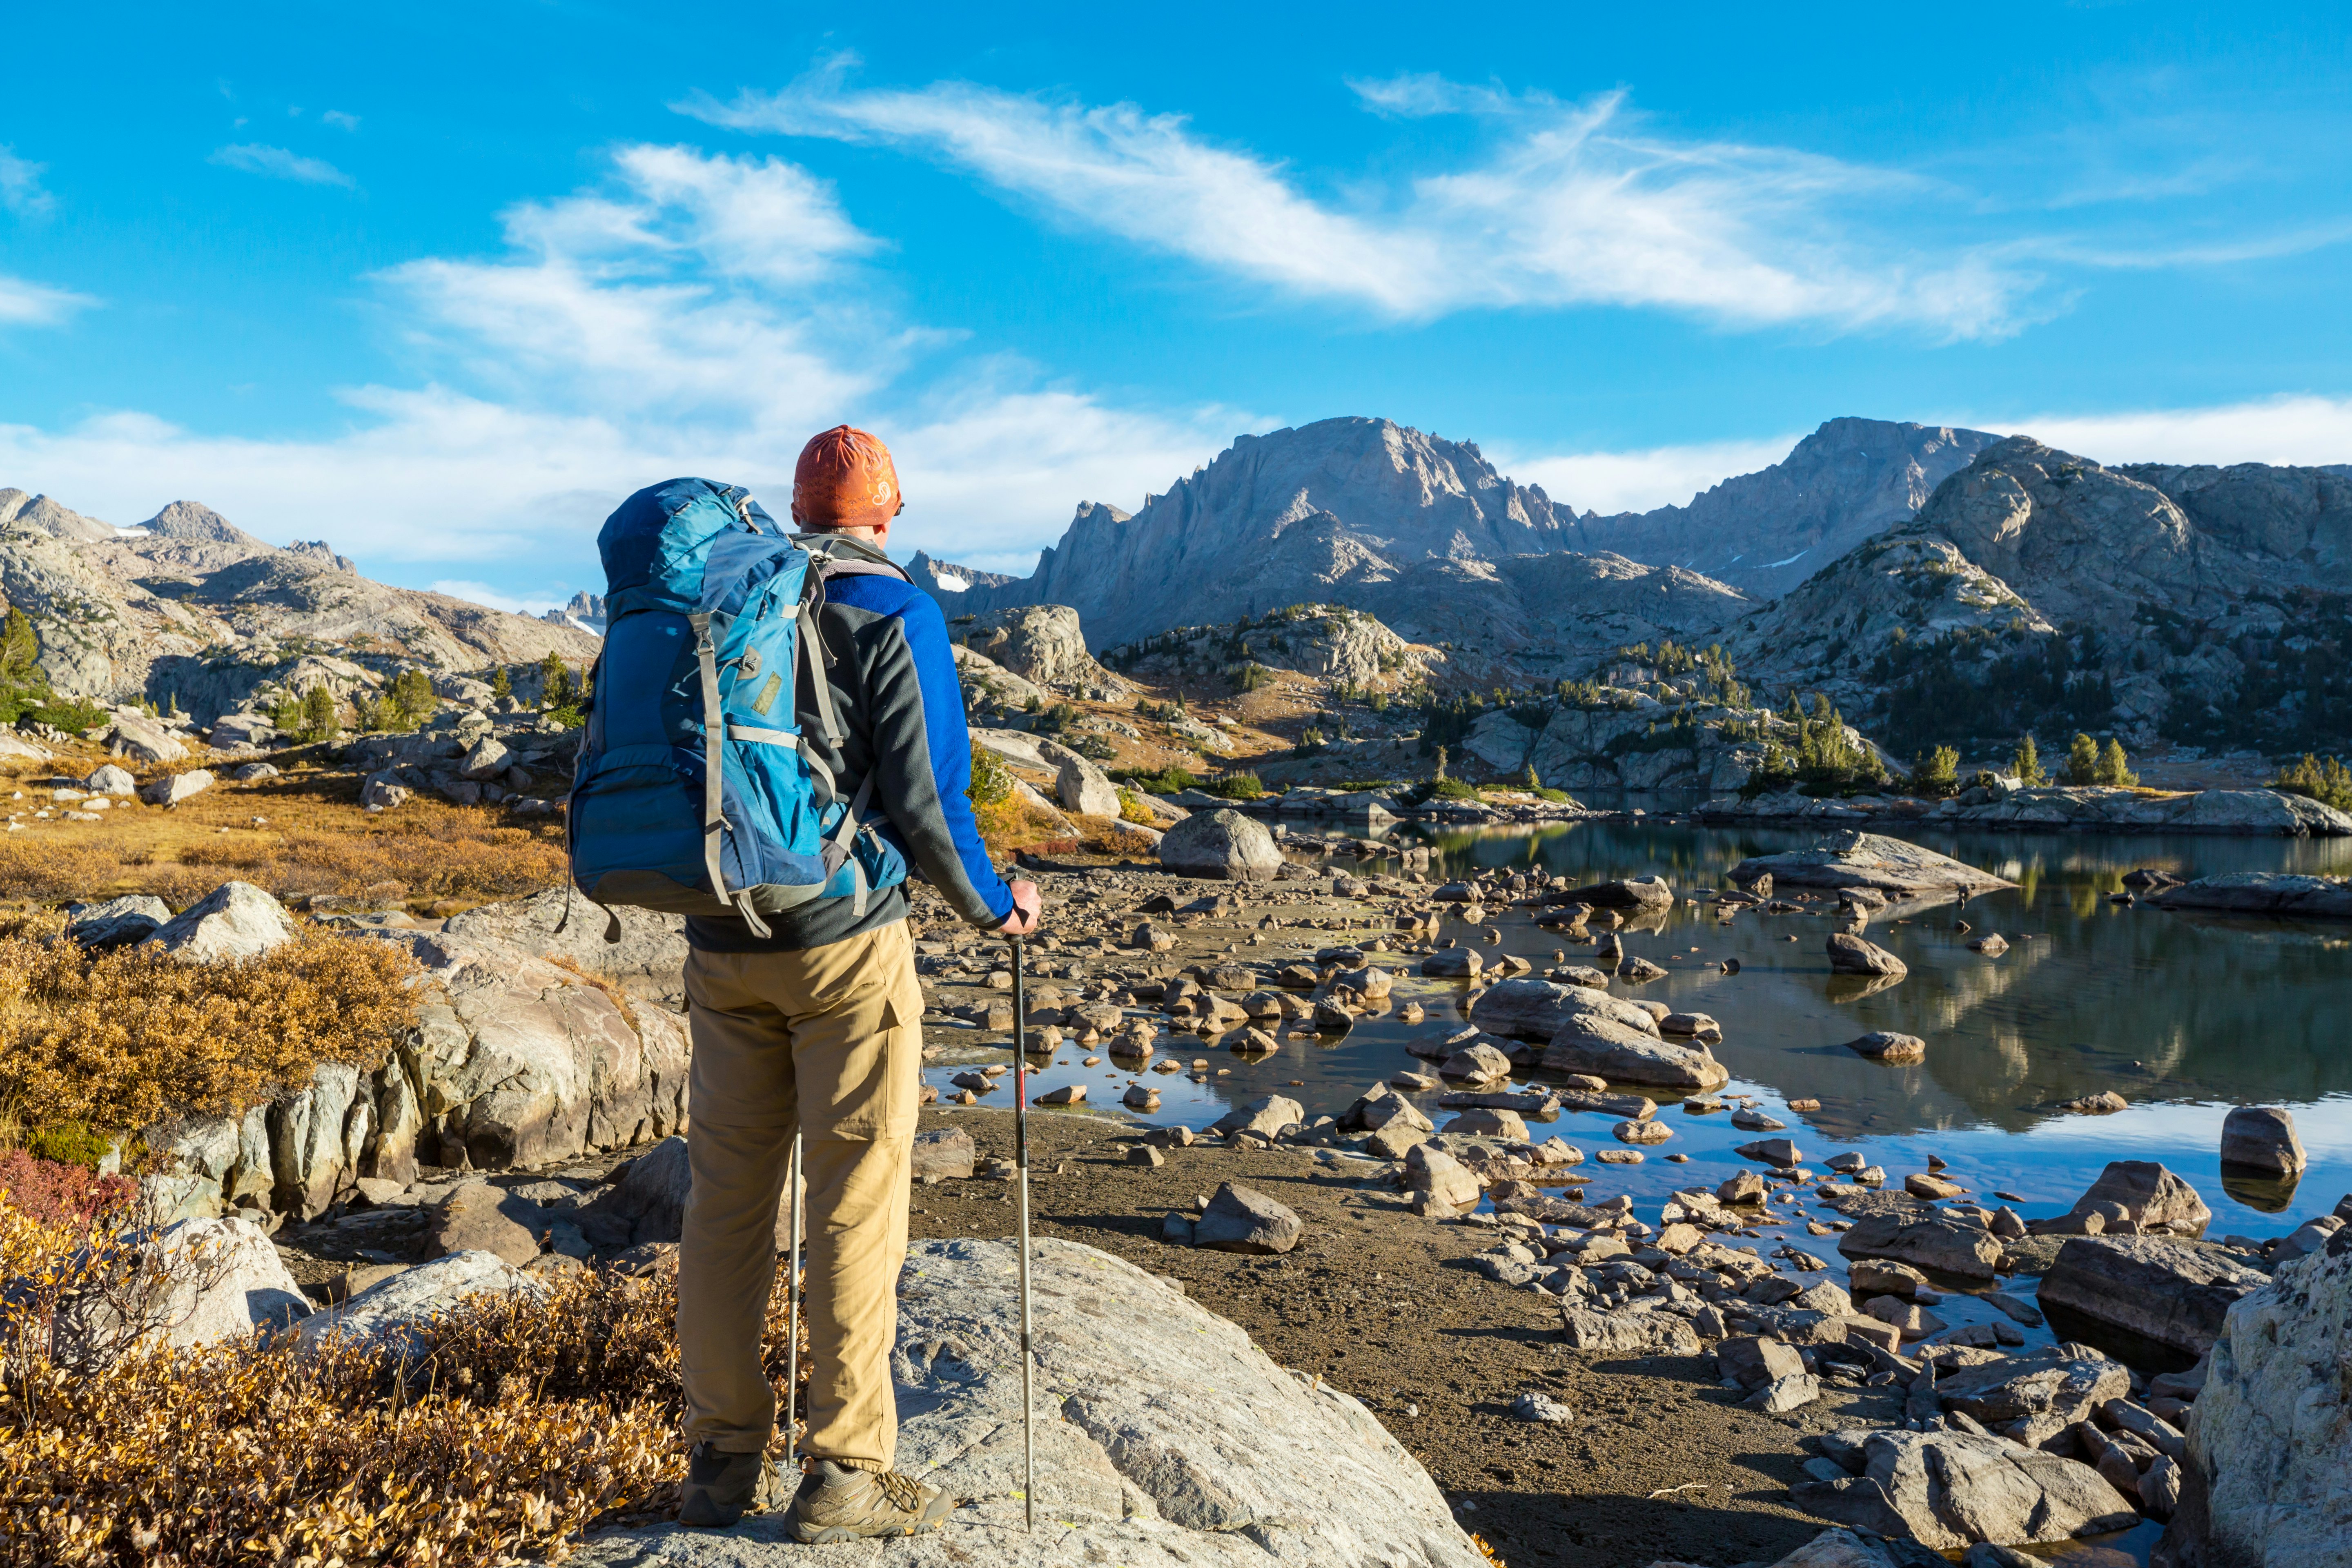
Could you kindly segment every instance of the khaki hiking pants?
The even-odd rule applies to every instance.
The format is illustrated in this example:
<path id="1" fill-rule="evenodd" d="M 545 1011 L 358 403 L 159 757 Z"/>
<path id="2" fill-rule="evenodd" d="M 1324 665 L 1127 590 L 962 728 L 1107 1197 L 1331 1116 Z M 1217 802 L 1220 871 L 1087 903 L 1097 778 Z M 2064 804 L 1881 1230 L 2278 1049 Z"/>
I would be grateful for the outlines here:
<path id="1" fill-rule="evenodd" d="M 804 1409 L 809 1433 L 802 1452 L 858 1468 L 887 1470 L 894 1459 L 897 1421 L 889 1360 L 895 1336 L 896 1287 L 908 1246 L 910 1147 L 917 1120 L 922 1002 L 908 926 L 904 921 L 808 951 L 765 953 L 691 952 L 685 971 L 692 1037 L 688 1134 L 691 1177 L 679 1262 L 677 1314 L 688 1440 L 730 1452 L 761 1451 L 776 1430 L 776 1396 L 761 1365 L 762 1332 L 783 1235 L 776 1224 L 795 1126 L 804 1134 L 804 1309 L 814 1370 Z"/>

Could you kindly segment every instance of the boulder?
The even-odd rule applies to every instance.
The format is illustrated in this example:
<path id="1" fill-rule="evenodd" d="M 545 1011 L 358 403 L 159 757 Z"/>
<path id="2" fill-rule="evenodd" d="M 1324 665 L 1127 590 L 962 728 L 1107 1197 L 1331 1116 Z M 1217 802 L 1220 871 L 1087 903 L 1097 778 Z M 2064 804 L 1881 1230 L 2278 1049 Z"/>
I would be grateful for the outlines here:
<path id="1" fill-rule="evenodd" d="M 1588 1352 L 1643 1356 L 1697 1354 L 1703 1347 L 1689 1321 L 1672 1313 L 1626 1310 L 1602 1311 L 1570 1303 L 1562 1309 L 1561 1339 L 1572 1349 Z"/>
<path id="2" fill-rule="evenodd" d="M 970 1178 L 973 1173 L 977 1158 L 976 1144 L 969 1130 L 959 1127 L 918 1133 L 914 1139 L 910 1157 L 910 1175 L 915 1181 Z M 1151 1099 L 1148 1089 L 1143 1098 Z"/>
<path id="3" fill-rule="evenodd" d="M 509 1206 L 529 1213 L 527 1200 L 508 1200 L 505 1194 L 482 1181 L 461 1183 L 435 1207 L 428 1220 L 425 1245 L 428 1258 L 468 1251 L 490 1252 L 518 1268 L 530 1262 L 541 1250 L 535 1230 L 507 1211 Z"/>
<path id="4" fill-rule="evenodd" d="M 314 1313 L 297 1326 L 301 1345 L 312 1349 L 330 1342 L 357 1343 L 401 1353 L 415 1344 L 425 1324 L 464 1302 L 484 1296 L 542 1289 L 537 1279 L 487 1251 L 457 1252 L 404 1270 L 330 1309 Z"/>
<path id="5" fill-rule="evenodd" d="M 1475 977 L 1481 973 L 1485 963 L 1476 950 L 1462 947 L 1438 950 L 1425 956 L 1419 964 L 1419 973 L 1424 977 L 1453 979 L 1464 979 Z"/>
<path id="6" fill-rule="evenodd" d="M 1265 826 L 1237 811 L 1221 808 L 1196 812 L 1168 830 L 1157 848 L 1160 864 L 1179 875 L 1241 880 L 1272 879 L 1285 860 Z"/>
<path id="7" fill-rule="evenodd" d="M 2189 1423 L 2179 1505 L 2153 1558 L 2155 1568 L 2230 1568 L 2251 1563 L 2341 1568 L 2352 1555 L 2352 1404 L 2344 1394 L 2345 1346 L 2352 1342 L 2352 1241 L 2340 1233 L 2317 1253 L 2280 1267 L 2274 1282 L 2232 1305 L 2205 1362 L 2205 1379 Z"/>
<path id="8" fill-rule="evenodd" d="M 153 895 L 130 894 L 95 904 L 71 904 L 66 907 L 66 934 L 91 951 L 132 945 L 143 941 L 173 919 L 169 906 Z"/>
<path id="9" fill-rule="evenodd" d="M 170 807 L 210 787 L 217 781 L 209 770 L 196 769 L 165 776 L 152 782 L 139 791 L 139 797 L 148 804 Z"/>
<path id="10" fill-rule="evenodd" d="M 2003 1253 L 2001 1242 L 1982 1226 L 1956 1215 L 1923 1209 L 1916 1213 L 1901 1210 L 1864 1214 L 1838 1241 L 1839 1253 L 1850 1258 L 1891 1258 L 1932 1271 L 1987 1281 L 1994 1277 Z"/>
<path id="11" fill-rule="evenodd" d="M 1664 878 L 1654 875 L 1639 879 L 1607 881 L 1546 895 L 1544 902 L 1552 905 L 1580 903 L 1600 908 L 1657 910 L 1672 908 L 1675 898 L 1672 887 Z"/>
<path id="12" fill-rule="evenodd" d="M 2142 1236 L 2090 1236 L 2067 1239 L 2037 1293 L 2043 1308 L 2061 1307 L 2092 1321 L 2194 1355 L 2208 1351 L 2221 1332 L 2226 1314 L 2237 1300 L 2271 1283 L 2268 1276 L 2242 1265 L 2221 1247 L 2167 1237 Z"/>
<path id="13" fill-rule="evenodd" d="M 2212 1215 L 2192 1185 L 2158 1163 L 2147 1161 L 2111 1161 L 2093 1185 L 2077 1201 L 2071 1211 L 2075 1216 L 2100 1211 L 2103 1205 L 2117 1205 L 2142 1231 L 2161 1226 L 2183 1236 L 2200 1236 Z"/>
<path id="14" fill-rule="evenodd" d="M 1495 1108 L 1471 1108 L 1454 1117 L 1444 1130 L 1451 1135 L 1500 1138 L 1521 1143 L 1528 1142 L 1529 1136 L 1528 1126 L 1521 1115 L 1512 1110 Z"/>
<path id="15" fill-rule="evenodd" d="M 1737 1382 L 1742 1389 L 1754 1390 L 1784 1378 L 1802 1374 L 1806 1368 L 1799 1351 L 1783 1341 L 1755 1337 L 1734 1337 L 1722 1340 L 1716 1347 L 1718 1371 L 1726 1380 Z"/>
<path id="16" fill-rule="evenodd" d="M 1448 1056 L 1438 1068 L 1440 1078 L 1476 1083 L 1493 1083 L 1507 1079 L 1513 1068 L 1510 1058 L 1494 1045 L 1480 1040 Z"/>
<path id="17" fill-rule="evenodd" d="M 511 754 L 507 747 L 492 735 L 483 734 L 457 762 L 458 772 L 465 779 L 478 783 L 499 780 L 511 764 Z"/>
<path id="18" fill-rule="evenodd" d="M 2352 919 L 2352 879 L 2294 873 L 2242 872 L 2215 876 L 2165 889 L 2152 896 L 2150 903 L 2166 910 L 2203 910 L 2289 917 Z"/>
<path id="19" fill-rule="evenodd" d="M 1295 1247 L 1304 1228 L 1297 1213 L 1255 1189 L 1226 1181 L 1219 1188 L 1193 1225 L 1193 1246 L 1211 1249 L 1253 1255 L 1286 1254 Z"/>
<path id="20" fill-rule="evenodd" d="M 2241 1167 L 2273 1176 L 2297 1175 L 2307 1165 L 2307 1155 L 2298 1137 L 2291 1112 L 2284 1108 L 2242 1106 L 2232 1109 L 2225 1118 L 2221 1135 L 2221 1160 L 2224 1165 Z"/>
<path id="21" fill-rule="evenodd" d="M 1788 1138 L 1772 1138 L 1752 1142 L 1739 1146 L 1735 1152 L 1744 1158 L 1760 1161 L 1784 1169 L 1801 1164 L 1804 1158 L 1801 1151 Z"/>
<path id="22" fill-rule="evenodd" d="M 1060 759 L 1055 785 L 1055 795 L 1065 809 L 1083 815 L 1116 818 L 1120 816 L 1121 805 L 1117 787 L 1100 768 L 1082 756 L 1070 752 Z"/>
<path id="23" fill-rule="evenodd" d="M 1405 1178 L 1407 1189 L 1424 1194 L 1431 1205 L 1456 1208 L 1466 1207 L 1478 1203 L 1482 1188 L 1475 1175 L 1451 1156 L 1424 1143 L 1417 1143 L 1405 1154 Z"/>
<path id="24" fill-rule="evenodd" d="M 1228 1135 L 1242 1131 L 1256 1132 L 1271 1137 L 1287 1127 L 1302 1123 L 1305 1120 L 1304 1109 L 1298 1101 L 1276 1094 L 1268 1094 L 1234 1108 L 1211 1124 L 1209 1131 Z"/>
<path id="25" fill-rule="evenodd" d="M 1394 1123 L 1425 1131 L 1433 1131 L 1433 1121 L 1413 1103 L 1390 1085 L 1381 1083 L 1360 1096 L 1337 1120 L 1342 1131 L 1377 1131 Z"/>
<path id="26" fill-rule="evenodd" d="M 1887 1031 L 1874 1031 L 1847 1043 L 1847 1048 L 1872 1059 L 1893 1064 L 1913 1064 L 1924 1061 L 1927 1053 L 1925 1041 L 1915 1036 Z"/>
<path id="27" fill-rule="evenodd" d="M 1036 1421 L 1037 1535 L 1024 1531 L 1023 1380 L 1014 1247 L 1007 1241 L 928 1240 L 909 1247 L 890 1363 L 901 1416 L 897 1464 L 966 1501 L 936 1534 L 814 1552 L 814 1558 L 887 1561 L 896 1568 L 1045 1568 L 1090 1563 L 1256 1568 L 1276 1561 L 1344 1568 L 1483 1568 L 1484 1560 L 1425 1473 L 1359 1401 L 1319 1379 L 1276 1366 L 1241 1329 L 1204 1310 L 1170 1283 L 1092 1247 L 1041 1238 L 1032 1256 L 1035 1380 L 1053 1414 Z M 813 1550 L 791 1545 L 791 1512 L 754 1515 L 723 1533 L 661 1524 L 593 1537 L 571 1560 L 590 1568 L 714 1568 L 755 1561 L 798 1562 Z M 1012 1432 L 1012 1442 L 974 1441 L 992 1432 Z"/>
<path id="28" fill-rule="evenodd" d="M 1582 986 L 1531 978 L 1516 978 L 1500 981 L 1479 994 L 1471 1006 L 1470 1021 L 1490 1033 L 1535 1041 L 1549 1041 L 1563 1027 L 1580 1019 L 1604 1018 L 1655 1037 L 1660 1032 L 1656 1014 L 1639 1005 Z"/>
<path id="29" fill-rule="evenodd" d="M 156 763 L 182 761 L 190 754 L 186 746 L 162 724 L 142 717 L 119 714 L 102 742 L 110 752 L 142 763 Z"/>
<path id="30" fill-rule="evenodd" d="M 1874 1431 L 1863 1442 L 1864 1473 L 1841 1479 L 1801 1481 L 1790 1489 L 1791 1501 L 1810 1513 L 1877 1534 L 1911 1539 L 1946 1552 L 1983 1541 L 2009 1544 L 2049 1542 L 2127 1529 L 2139 1520 L 2129 1501 L 2087 1466 L 1998 1438 L 1957 1432 L 1918 1432 Z"/>
<path id="31" fill-rule="evenodd" d="M 179 1347 L 249 1341 L 257 1330 L 282 1328 L 310 1316 L 312 1306 L 263 1228 L 246 1218 L 189 1218 L 165 1227 L 154 1241 L 157 1278 L 169 1283 L 152 1310 L 152 1335 Z"/>
<path id="32" fill-rule="evenodd" d="M 2048 1416 L 2065 1424 L 2086 1419 L 2108 1400 L 2128 1396 L 2131 1381 L 2128 1368 L 2088 1345 L 2066 1342 L 1943 1373 L 1935 1385 L 1946 1409 L 1957 1411 L 1989 1427 L 2000 1427 L 2032 1417 Z"/>
<path id="33" fill-rule="evenodd" d="M 82 787 L 89 792 L 114 796 L 129 796 L 136 794 L 137 783 L 134 775 L 119 765 L 109 763 L 99 767 L 82 780 Z"/>
<path id="34" fill-rule="evenodd" d="M 601 1250 L 614 1250 L 652 1243 L 677 1243 L 682 1237 L 683 1221 L 692 1181 L 687 1140 L 671 1135 L 629 1163 L 619 1177 L 575 1212 L 575 1222 L 590 1245 Z M 791 1192 L 781 1194 L 772 1234 L 777 1250 L 790 1247 Z"/>
<path id="35" fill-rule="evenodd" d="M 1664 1041 L 1653 1035 L 1605 1017 L 1588 1016 L 1570 1022 L 1549 1040 L 1540 1062 L 1546 1070 L 1591 1075 L 1617 1083 L 1629 1083 L 1682 1089 L 1709 1089 L 1727 1082 L 1729 1070 L 1703 1050 Z"/>
<path id="36" fill-rule="evenodd" d="M 444 999 L 423 1005 L 416 1036 L 402 1055 L 415 1081 L 426 1126 L 420 1135 L 420 1158 L 446 1165 L 467 1162 L 479 1171 L 556 1163 L 593 1149 L 614 1149 L 661 1139 L 683 1127 L 689 1048 L 683 1019 L 666 1006 L 637 1003 L 622 1011 L 631 994 L 666 984 L 625 966 L 636 924 L 624 918 L 625 940 L 606 966 L 574 957 L 578 969 L 556 966 L 570 936 L 600 942 L 602 921 L 575 918 L 563 938 L 549 936 L 516 904 L 468 911 L 436 932 L 399 933 Z M 542 959 L 530 942 L 552 942 Z"/>
<path id="37" fill-rule="evenodd" d="M 1832 832 L 1814 848 L 1748 858 L 1732 868 L 1728 879 L 1742 887 L 1757 887 L 1759 879 L 1769 877 L 1782 885 L 1829 889 L 1870 888 L 1897 900 L 1959 899 L 2012 887 L 2013 883 L 1907 841 L 1853 830 Z"/>
<path id="38" fill-rule="evenodd" d="M 235 962 L 255 957 L 295 938 L 295 925 L 284 908 L 266 890 L 244 881 L 228 881 L 146 937 L 183 962 Z"/>
<path id="39" fill-rule="evenodd" d="M 1897 957 L 1886 950 L 1848 932 L 1833 932 L 1827 938 L 1826 946 L 1832 971 L 1840 973 L 1859 974 L 1900 979 L 1907 975 L 1907 966 Z"/>

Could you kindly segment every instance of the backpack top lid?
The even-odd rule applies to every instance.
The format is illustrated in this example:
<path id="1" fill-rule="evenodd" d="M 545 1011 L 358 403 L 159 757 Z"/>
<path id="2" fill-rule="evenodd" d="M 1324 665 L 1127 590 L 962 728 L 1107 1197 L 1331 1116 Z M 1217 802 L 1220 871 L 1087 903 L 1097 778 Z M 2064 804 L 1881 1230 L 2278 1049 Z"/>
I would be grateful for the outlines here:
<path id="1" fill-rule="evenodd" d="M 632 494 L 606 519 L 597 542 L 607 578 L 608 616 L 646 608 L 688 615 L 701 607 L 707 558 L 712 543 L 733 529 L 783 538 L 786 534 L 744 488 L 696 478 L 679 478 L 651 486 Z"/>

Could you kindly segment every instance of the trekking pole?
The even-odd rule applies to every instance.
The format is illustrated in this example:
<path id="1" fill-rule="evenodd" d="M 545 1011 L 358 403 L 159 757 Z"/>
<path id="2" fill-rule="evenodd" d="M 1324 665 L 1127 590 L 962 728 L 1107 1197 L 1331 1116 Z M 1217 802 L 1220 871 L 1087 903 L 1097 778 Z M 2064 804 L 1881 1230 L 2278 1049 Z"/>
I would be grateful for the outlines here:
<path id="1" fill-rule="evenodd" d="M 797 1468 L 797 1401 L 799 1323 L 801 1290 L 803 1136 L 795 1130 L 788 1167 L 789 1234 L 790 1250 L 788 1279 L 788 1363 L 786 1408 L 787 1468 Z"/>
<path id="2" fill-rule="evenodd" d="M 1034 1432 L 1032 1385 L 1032 1325 L 1030 1268 L 1030 1233 L 1025 1070 L 1027 1040 L 1024 943 L 1018 935 L 1012 937 L 1013 1005 L 1015 1014 L 1016 1167 L 1018 1188 L 1018 1277 L 1024 1440 L 1024 1528 L 1034 1532 Z"/>

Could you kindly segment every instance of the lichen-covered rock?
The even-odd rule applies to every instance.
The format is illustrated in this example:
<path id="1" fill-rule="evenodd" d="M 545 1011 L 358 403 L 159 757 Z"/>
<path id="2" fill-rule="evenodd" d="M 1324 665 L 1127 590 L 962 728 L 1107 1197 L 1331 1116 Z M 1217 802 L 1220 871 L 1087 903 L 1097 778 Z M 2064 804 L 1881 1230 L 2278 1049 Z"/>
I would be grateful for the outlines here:
<path id="1" fill-rule="evenodd" d="M 2344 1378 L 2346 1346 L 2352 1343 L 2352 1230 L 2338 1233 L 2316 1253 L 2282 1267 L 2273 1282 L 2232 1305 L 2207 1359 L 2204 1386 L 2190 1411 L 2179 1505 L 2154 1555 L 2155 1568 L 2345 1568 L 2352 1563 L 2352 1411 Z"/>
<path id="2" fill-rule="evenodd" d="M 1033 1250 L 1039 1531 L 1024 1531 L 1017 1256 L 1008 1242 L 935 1239 L 911 1247 L 900 1282 L 893 1373 L 902 1418 L 896 1461 L 901 1468 L 970 1502 L 953 1511 L 940 1531 L 846 1553 L 843 1562 L 885 1557 L 896 1568 L 1046 1568 L 1118 1563 L 1136 1568 L 1258 1568 L 1270 1563 L 1316 1563 L 1320 1568 L 1480 1568 L 1483 1561 L 1426 1474 L 1356 1399 L 1317 1379 L 1277 1367 L 1236 1327 L 1125 1260 L 1072 1243 L 1042 1239 Z M 709 1568 L 812 1550 L 790 1547 L 789 1510 L 714 1533 L 664 1525 L 595 1538 L 574 1559 L 590 1568 Z"/>

